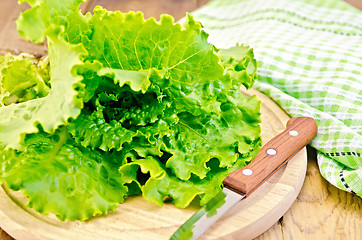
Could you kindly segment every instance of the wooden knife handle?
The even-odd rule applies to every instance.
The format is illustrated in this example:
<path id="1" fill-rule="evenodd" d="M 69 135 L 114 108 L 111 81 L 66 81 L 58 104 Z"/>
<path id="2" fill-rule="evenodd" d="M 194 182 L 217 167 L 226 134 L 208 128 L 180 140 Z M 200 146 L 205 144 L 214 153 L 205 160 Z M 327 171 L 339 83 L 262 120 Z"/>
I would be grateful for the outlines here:
<path id="1" fill-rule="evenodd" d="M 265 144 L 265 145 L 260 151 L 252 162 L 246 166 L 231 173 L 224 179 L 223 184 L 227 187 L 238 192 L 242 192 L 247 196 L 255 190 L 265 181 L 271 176 L 312 140 L 316 137 L 318 127 L 314 119 L 309 117 L 297 117 L 289 120 L 287 124 L 287 128 L 281 133 Z"/>

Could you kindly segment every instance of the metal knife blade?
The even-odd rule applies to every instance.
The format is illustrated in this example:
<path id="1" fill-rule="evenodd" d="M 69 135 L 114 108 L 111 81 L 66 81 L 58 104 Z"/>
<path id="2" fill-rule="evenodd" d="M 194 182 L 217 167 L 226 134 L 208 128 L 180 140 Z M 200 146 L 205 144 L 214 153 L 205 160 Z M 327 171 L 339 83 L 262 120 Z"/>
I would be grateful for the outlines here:
<path id="1" fill-rule="evenodd" d="M 196 239 L 200 236 L 223 215 L 238 202 L 249 195 L 253 192 L 304 147 L 317 135 L 317 125 L 314 119 L 309 117 L 297 117 L 289 120 L 287 124 L 287 128 L 267 143 L 263 147 L 252 162 L 246 166 L 231 173 L 224 179 L 223 183 L 225 187 L 212 199 L 183 224 L 169 239 L 176 240 Z"/>
<path id="2" fill-rule="evenodd" d="M 246 196 L 246 195 L 237 193 L 225 187 L 221 192 L 220 192 L 189 219 L 172 235 L 171 240 L 186 239 L 190 239 L 194 240 L 201 236 L 204 232 L 232 207 L 241 200 Z"/>

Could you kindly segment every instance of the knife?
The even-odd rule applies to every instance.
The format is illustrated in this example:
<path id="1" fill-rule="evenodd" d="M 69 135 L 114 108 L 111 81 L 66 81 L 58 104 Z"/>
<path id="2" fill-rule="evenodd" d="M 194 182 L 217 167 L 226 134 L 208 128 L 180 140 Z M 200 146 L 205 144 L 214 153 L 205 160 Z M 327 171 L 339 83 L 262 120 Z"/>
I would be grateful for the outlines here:
<path id="1" fill-rule="evenodd" d="M 289 120 L 285 130 L 266 143 L 251 163 L 242 168 L 232 172 L 223 180 L 224 189 L 220 192 L 190 218 L 171 236 L 170 240 L 177 240 L 196 239 L 200 236 L 223 215 L 238 202 L 244 198 L 249 196 L 254 191 L 303 148 L 316 136 L 318 127 L 314 119 L 309 117 L 296 117 Z"/>

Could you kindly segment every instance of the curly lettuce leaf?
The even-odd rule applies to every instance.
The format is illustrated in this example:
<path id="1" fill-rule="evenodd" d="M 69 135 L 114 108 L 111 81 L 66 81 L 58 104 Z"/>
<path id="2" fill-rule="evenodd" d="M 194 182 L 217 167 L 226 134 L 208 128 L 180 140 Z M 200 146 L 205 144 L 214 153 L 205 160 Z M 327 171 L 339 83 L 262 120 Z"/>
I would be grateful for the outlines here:
<path id="1" fill-rule="evenodd" d="M 210 170 L 206 163 L 211 159 L 216 157 L 220 162 L 220 167 L 225 167 L 230 168 L 236 161 L 243 162 L 245 166 L 246 163 L 251 161 L 250 156 L 250 152 L 258 150 L 261 146 L 260 131 L 260 121 L 255 115 L 251 119 L 230 102 L 226 102 L 221 105 L 222 112 L 220 116 L 213 115 L 207 118 L 196 117 L 188 113 L 180 114 L 180 122 L 172 129 L 173 135 L 167 139 L 166 151 L 173 155 L 167 162 L 166 166 L 171 169 L 179 179 L 187 180 L 194 174 L 202 179 Z M 260 109 L 260 102 L 256 97 L 250 98 L 244 97 L 244 105 L 247 105 L 254 109 Z"/>
<path id="2" fill-rule="evenodd" d="M 214 48 L 211 44 L 207 42 L 207 34 L 203 31 L 200 23 L 195 21 L 189 14 L 186 20 L 185 28 L 182 28 L 180 24 L 174 24 L 172 16 L 162 15 L 159 23 L 156 22 L 154 18 L 143 20 L 143 14 L 139 12 L 133 13 L 110 12 L 99 7 L 94 10 L 94 15 L 88 22 L 94 26 L 94 30 L 89 47 L 89 59 L 96 59 L 102 63 L 104 67 L 115 69 L 122 69 L 143 72 L 158 71 L 159 77 L 150 78 L 150 82 L 157 85 L 174 99 L 182 99 L 183 101 L 175 107 L 182 109 L 186 106 L 189 111 L 193 111 L 197 112 L 200 106 L 207 108 L 211 105 L 206 104 L 193 89 L 199 81 L 208 81 L 216 79 L 222 76 L 223 72 L 223 68 L 219 63 L 219 57 L 214 53 Z"/>
<path id="3" fill-rule="evenodd" d="M 156 203 L 161 207 L 164 203 L 165 199 L 170 198 L 176 207 L 183 208 L 187 207 L 192 201 L 198 198 L 200 199 L 200 205 L 203 206 L 217 194 L 222 188 L 222 182 L 225 177 L 233 171 L 242 167 L 253 160 L 261 147 L 261 139 L 256 140 L 254 148 L 249 150 L 249 152 L 243 156 L 241 160 L 237 161 L 229 167 L 225 166 L 221 168 L 220 160 L 215 157 L 209 159 L 210 154 L 204 153 L 204 159 L 208 159 L 205 165 L 209 170 L 203 179 L 194 174 L 187 180 L 179 179 L 170 169 L 165 166 L 165 162 L 169 159 L 170 154 L 162 150 L 160 151 L 161 155 L 149 154 L 144 158 L 139 158 L 137 154 L 137 147 L 132 149 L 136 152 L 129 151 L 123 158 L 130 161 L 126 164 L 121 166 L 119 170 L 122 176 L 123 180 L 137 189 L 142 192 L 142 196 L 148 201 L 152 203 Z M 161 148 L 165 145 L 160 144 Z M 201 157 L 199 160 L 204 161 Z"/>
<path id="4" fill-rule="evenodd" d="M 62 39 L 60 27 L 53 27 L 47 32 L 49 47 L 50 75 L 51 79 L 50 82 L 51 88 L 47 96 L 41 98 L 33 99 L 28 101 L 1 107 L 0 110 L 0 142 L 7 147 L 21 149 L 25 149 L 21 145 L 24 139 L 25 134 L 37 132 L 38 130 L 35 125 L 39 123 L 46 132 L 52 132 L 59 126 L 63 124 L 70 118 L 76 118 L 79 114 L 83 106 L 83 101 L 77 94 L 83 90 L 81 82 L 84 78 L 76 74 L 76 66 L 83 67 L 96 67 L 91 64 L 84 64 L 81 60 L 81 56 L 86 53 L 84 49 L 81 45 L 72 45 Z"/>
<path id="5" fill-rule="evenodd" d="M 83 146 L 86 147 L 90 147 L 94 149 L 98 148 L 107 151 L 111 149 L 122 150 L 124 142 L 131 142 L 133 137 L 135 136 L 135 133 L 123 127 L 120 123 L 116 121 L 112 121 L 108 123 L 101 117 L 97 117 L 97 114 L 87 115 L 82 114 L 74 121 L 69 125 L 69 129 L 75 140 Z"/>
<path id="6" fill-rule="evenodd" d="M 5 90 L 2 86 L 1 80 L 3 77 L 1 71 L 6 67 L 8 62 L 11 61 L 12 57 L 10 54 L 6 54 L 5 56 L 1 56 L 0 54 L 0 107 L 4 106 L 3 99 L 9 96 L 9 92 Z"/>
<path id="7" fill-rule="evenodd" d="M 31 99 L 43 97 L 47 95 L 49 90 L 49 69 L 48 64 L 49 66 L 48 58 L 41 59 L 37 59 L 32 55 L 24 53 L 17 55 L 13 55 L 9 53 L 3 56 L 0 56 L 0 106 L 9 105 L 13 103 L 23 102 Z"/>
<path id="8" fill-rule="evenodd" d="M 166 164 L 180 179 L 187 180 L 194 174 L 201 178 L 205 177 L 209 169 L 206 163 L 214 157 L 219 158 L 221 167 L 231 167 L 236 161 L 243 162 L 244 164 L 252 160 L 249 158 L 250 152 L 259 150 L 261 145 L 260 132 L 260 102 L 255 95 L 249 99 L 241 93 L 239 89 L 240 85 L 244 84 L 251 87 L 255 80 L 256 76 L 256 62 L 251 48 L 244 46 L 239 46 L 229 50 L 221 50 L 221 63 L 224 67 L 225 71 L 224 75 L 218 80 L 210 81 L 199 81 L 193 88 L 195 95 L 203 104 L 197 110 L 205 112 L 200 115 L 195 115 L 195 112 L 188 111 L 188 113 L 182 112 L 179 114 L 180 120 L 173 130 L 176 139 L 172 139 L 168 145 L 168 151 L 173 155 Z M 177 98 L 177 103 L 181 103 L 181 107 L 187 105 L 188 97 Z"/>
<path id="9" fill-rule="evenodd" d="M 69 137 L 66 127 L 62 127 L 53 134 L 49 134 L 42 132 L 27 135 L 24 144 L 26 151 L 6 150 L 0 146 L 0 170 L 0 182 L 5 182 L 6 186 L 14 190 L 21 190 L 24 195 L 28 197 L 28 206 L 43 214 L 55 213 L 60 220 L 85 220 L 97 215 L 104 214 L 114 210 L 120 202 L 121 204 L 127 195 L 128 190 L 123 179 L 120 175 L 117 170 L 123 163 L 119 161 L 117 153 L 94 151 L 77 145 Z"/>
<path id="10" fill-rule="evenodd" d="M 123 165 L 119 170 L 124 180 L 129 184 L 134 183 L 142 192 L 143 197 L 150 202 L 159 204 L 159 207 L 163 205 L 166 198 L 170 198 L 176 207 L 183 208 L 187 207 L 194 199 L 199 198 L 200 200 L 200 206 L 205 204 L 222 189 L 222 181 L 233 169 L 219 168 L 212 167 L 215 170 L 203 179 L 192 179 L 187 182 L 176 177 L 157 159 L 151 156 L 146 157 L 148 158 L 135 160 L 133 162 Z M 141 182 L 142 176 L 139 175 L 148 175 L 150 176 L 145 181 Z M 217 160 L 215 162 L 214 166 L 218 166 Z"/>
<path id="11" fill-rule="evenodd" d="M 48 0 L 19 0 L 19 4 L 26 2 L 32 7 L 21 13 L 16 22 L 18 31 L 20 36 L 35 43 L 41 43 L 45 41 L 47 29 L 53 24 L 64 27 L 64 38 L 69 42 L 75 44 L 83 42 L 83 43 L 87 42 L 87 35 L 90 31 L 87 21 L 87 17 L 81 14 L 79 10 L 80 4 L 87 0 L 64 0 L 60 1 Z"/>
<path id="12" fill-rule="evenodd" d="M 162 71 L 164 76 L 173 80 L 185 83 L 193 82 L 199 78 L 204 78 L 209 79 L 222 75 L 222 68 L 218 63 L 219 59 L 214 53 L 212 44 L 207 42 L 207 34 L 201 30 L 201 24 L 197 22 L 189 15 L 187 21 L 186 28 L 182 29 L 180 24 L 174 24 L 174 19 L 168 15 L 161 15 L 159 24 L 153 17 L 145 20 L 141 12 L 136 12 L 123 13 L 118 11 L 114 12 L 108 11 L 98 6 L 94 9 L 94 13 L 93 17 L 89 19 L 89 23 L 93 28 L 89 46 L 87 48 L 89 52 L 89 59 L 95 59 L 101 62 L 104 67 L 116 69 L 142 71 L 146 71 L 153 68 Z"/>
<path id="13" fill-rule="evenodd" d="M 244 85 L 246 89 L 250 89 L 253 85 L 257 76 L 256 70 L 257 66 L 256 59 L 254 59 L 254 55 L 253 51 L 249 46 L 241 45 L 242 46 L 237 46 L 226 49 L 221 49 L 218 51 L 218 55 L 222 61 L 226 74 L 229 74 L 235 85 Z"/>
<path id="14" fill-rule="evenodd" d="M 170 100 L 163 96 L 158 87 L 151 86 L 146 94 L 135 92 L 128 86 L 119 87 L 118 85 L 110 86 L 111 80 L 105 80 L 100 83 L 99 90 L 101 92 L 94 95 L 94 100 L 86 104 L 80 116 L 69 124 L 70 133 L 77 142 L 86 147 L 97 148 L 107 151 L 112 149 L 121 150 L 125 142 L 132 142 L 134 137 L 144 136 L 148 138 L 148 142 L 150 145 L 155 138 L 161 138 L 168 133 L 170 125 L 177 121 L 177 116 L 173 114 Z"/>
<path id="15" fill-rule="evenodd" d="M 1 71 L 0 78 L 2 88 L 9 94 L 2 101 L 3 105 L 9 105 L 13 103 L 25 102 L 29 100 L 44 97 L 47 95 L 50 89 L 46 82 L 41 75 L 41 71 L 47 71 L 47 66 L 42 65 L 46 68 L 41 70 L 35 65 L 31 59 L 27 58 L 20 59 L 16 59 L 12 58 L 11 60 L 7 62 Z"/>
<path id="16" fill-rule="evenodd" d="M 126 84 L 130 86 L 132 90 L 136 92 L 141 91 L 145 93 L 151 83 L 149 80 L 149 74 L 148 72 L 136 71 L 125 70 L 108 68 L 103 68 L 97 73 L 101 76 L 108 76 L 113 79 L 114 79 L 114 83 L 119 85 L 121 87 Z"/>
<path id="17" fill-rule="evenodd" d="M 89 54 L 87 59 L 92 61 L 96 60 L 102 63 L 103 67 L 98 73 L 114 79 L 114 83 L 121 87 L 128 84 L 132 90 L 130 94 L 138 97 L 125 98 L 137 104 L 130 106 L 123 104 L 124 100 L 114 101 L 113 108 L 125 116 L 121 118 L 107 116 L 110 122 L 116 120 L 127 129 L 135 125 L 142 125 L 154 122 L 158 119 L 162 119 L 165 103 L 163 98 L 167 98 L 164 89 L 169 88 L 177 89 L 184 96 L 192 94 L 190 90 L 192 83 L 202 79 L 207 81 L 222 74 L 222 67 L 219 63 L 219 58 L 215 55 L 213 46 L 207 42 L 207 34 L 201 30 L 201 24 L 195 21 L 189 15 L 186 26 L 183 30 L 179 24 L 174 24 L 171 16 L 163 15 L 159 23 L 152 18 L 144 20 L 142 13 L 129 13 L 113 12 L 97 7 L 92 18 L 88 18 L 93 30 L 88 49 Z M 124 92 L 124 88 L 118 89 L 108 83 L 107 88 L 113 89 L 111 93 Z M 80 138 L 86 139 L 85 135 L 91 135 L 89 130 L 87 134 L 83 134 Z M 175 118 L 177 108 L 170 114 Z M 152 119 L 148 120 L 149 113 L 154 113 Z M 178 99 L 180 96 L 171 96 L 172 100 Z M 198 109 L 194 104 L 189 110 Z M 153 90 L 157 88 L 162 89 L 158 93 Z M 173 109 L 175 108 L 166 102 L 167 106 Z M 114 148 L 111 144 L 107 149 Z M 154 97 L 150 96 L 149 92 L 153 93 Z M 135 92 L 142 91 L 143 95 Z M 97 135 L 99 131 L 93 133 Z"/>

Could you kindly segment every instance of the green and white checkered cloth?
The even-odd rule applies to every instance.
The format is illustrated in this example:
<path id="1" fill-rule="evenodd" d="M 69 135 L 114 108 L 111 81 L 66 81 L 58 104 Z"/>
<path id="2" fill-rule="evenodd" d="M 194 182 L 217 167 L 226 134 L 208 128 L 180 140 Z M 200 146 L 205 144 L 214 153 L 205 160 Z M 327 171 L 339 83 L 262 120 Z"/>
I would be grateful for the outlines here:
<path id="1" fill-rule="evenodd" d="M 209 41 L 219 48 L 227 48 L 239 44 L 247 44 L 253 48 L 258 64 L 258 80 L 254 88 L 264 93 L 276 102 L 292 117 L 301 116 L 311 116 L 317 121 L 319 129 L 317 137 L 311 142 L 311 146 L 317 149 L 318 155 L 318 162 L 321 173 L 329 182 L 341 189 L 353 192 L 362 198 L 362 59 L 362 12 L 344 2 L 336 0 L 214 0 L 192 13 L 196 20 L 202 22 L 206 30 L 210 34 Z"/>

